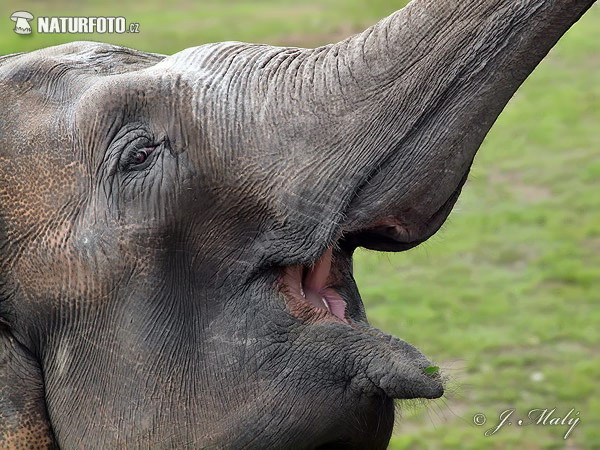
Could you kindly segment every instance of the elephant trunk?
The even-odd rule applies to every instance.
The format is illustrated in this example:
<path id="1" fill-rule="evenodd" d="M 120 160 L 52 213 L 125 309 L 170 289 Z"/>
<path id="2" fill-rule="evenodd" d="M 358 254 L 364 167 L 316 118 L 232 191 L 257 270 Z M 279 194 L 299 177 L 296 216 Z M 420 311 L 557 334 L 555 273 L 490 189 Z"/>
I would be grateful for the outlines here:
<path id="1" fill-rule="evenodd" d="M 415 0 L 407 6 L 362 33 L 331 46 L 314 50 L 302 65 L 315 68 L 312 88 L 306 96 L 307 71 L 297 70 L 290 74 L 292 90 L 288 98 L 306 98 L 307 103 L 299 106 L 288 102 L 290 114 L 301 119 L 319 116 L 314 129 L 303 135 L 303 146 L 321 149 L 320 153 L 337 161 L 341 173 L 336 179 L 347 179 L 361 171 L 359 193 L 352 201 L 347 229 L 361 228 L 369 223 L 386 221 L 381 212 L 403 217 L 413 227 L 424 226 L 461 186 L 478 148 L 499 114 L 516 90 L 568 28 L 593 4 L 594 0 L 543 0 L 443 1 Z M 434 231 L 415 232 L 414 240 Z M 300 123 L 312 123 L 310 118 L 306 120 L 295 119 Z M 388 191 L 391 198 L 381 198 Z M 340 150 L 342 157 L 333 156 Z"/>
<path id="2" fill-rule="evenodd" d="M 362 230 L 386 235 L 385 243 L 376 242 L 370 247 L 401 251 L 428 238 L 440 227 L 458 197 L 477 149 L 510 97 L 568 28 L 593 4 L 594 0 L 417 0 L 362 33 L 335 44 L 312 49 L 285 48 L 239 43 L 215 44 L 186 50 L 165 60 L 155 68 L 177 67 L 178 76 L 190 80 L 196 136 L 188 138 L 211 150 L 211 166 L 218 182 L 233 190 L 248 178 L 266 180 L 260 187 L 244 194 L 247 205 L 271 211 L 270 217 L 286 219 L 272 224 L 260 224 L 272 231 L 266 243 L 310 229 L 315 230 L 298 252 L 313 261 L 340 235 Z M 273 264 L 298 264 L 298 258 L 272 261 Z"/>

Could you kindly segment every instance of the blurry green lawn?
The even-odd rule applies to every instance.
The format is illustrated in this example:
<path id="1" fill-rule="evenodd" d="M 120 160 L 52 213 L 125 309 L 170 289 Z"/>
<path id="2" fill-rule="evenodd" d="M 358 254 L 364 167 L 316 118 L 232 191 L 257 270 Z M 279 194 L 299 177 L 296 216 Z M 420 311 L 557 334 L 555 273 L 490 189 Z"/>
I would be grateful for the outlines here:
<path id="1" fill-rule="evenodd" d="M 459 204 L 442 231 L 423 246 L 399 255 L 359 252 L 356 259 L 356 277 L 373 324 L 416 344 L 440 365 L 449 379 L 447 396 L 441 401 L 404 403 L 391 448 L 600 448 L 600 7 L 595 6 L 565 37 L 519 91 L 496 124 L 479 153 Z M 401 6 L 401 2 L 379 0 L 241 1 L 173 1 L 164 6 L 155 0 L 130 3 L 108 0 L 97 6 L 80 3 L 4 0 L 0 15 L 8 17 L 14 10 L 27 10 L 36 15 L 118 15 L 140 24 L 140 35 L 54 35 L 23 37 L 11 33 L 12 21 L 0 21 L 0 54 L 24 51 L 78 39 L 92 39 L 122 44 L 148 51 L 168 53 L 210 41 L 233 40 L 312 46 L 334 41 L 369 25 Z M 531 408 L 554 408 L 561 417 L 574 407 L 581 420 L 567 441 L 562 440 L 567 426 L 509 426 L 489 438 L 483 432 L 497 422 L 499 412 L 516 407 L 515 416 L 524 417 Z M 480 412 L 488 416 L 487 426 L 475 427 L 472 415 Z"/>

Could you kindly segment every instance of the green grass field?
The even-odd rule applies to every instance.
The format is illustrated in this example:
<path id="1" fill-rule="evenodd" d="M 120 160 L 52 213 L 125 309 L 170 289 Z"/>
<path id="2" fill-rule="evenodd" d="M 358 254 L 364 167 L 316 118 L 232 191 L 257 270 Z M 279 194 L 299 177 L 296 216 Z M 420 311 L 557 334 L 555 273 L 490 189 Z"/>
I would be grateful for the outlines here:
<path id="1" fill-rule="evenodd" d="M 498 448 L 544 448 L 587 449 L 600 448 L 600 7 L 596 6 L 565 36 L 509 104 L 481 148 L 460 201 L 442 231 L 424 245 L 403 254 L 359 253 L 356 259 L 356 276 L 372 324 L 416 344 L 442 368 L 449 380 L 447 396 L 439 401 L 403 403 L 391 448 Z M 149 51 L 167 53 L 211 41 L 236 40 L 288 45 L 312 46 L 334 41 L 355 32 L 402 6 L 402 2 L 378 0 L 242 1 L 171 1 L 166 8 L 154 0 L 131 4 L 110 0 L 99 6 L 80 3 L 5 0 L 2 4 L 0 26 L 0 54 L 29 50 L 78 39 L 102 40 Z M 73 35 L 17 37 L 8 18 L 14 10 L 27 10 L 36 15 L 118 15 L 140 24 L 139 35 Z M 568 426 L 507 426 L 492 437 L 484 437 L 484 431 L 497 423 L 500 412 L 515 407 L 514 418 L 525 418 L 531 408 L 556 408 L 555 416 L 563 416 L 573 407 L 581 420 L 567 440 L 562 439 Z M 488 425 L 478 427 L 472 422 L 476 412 L 488 415 Z"/>

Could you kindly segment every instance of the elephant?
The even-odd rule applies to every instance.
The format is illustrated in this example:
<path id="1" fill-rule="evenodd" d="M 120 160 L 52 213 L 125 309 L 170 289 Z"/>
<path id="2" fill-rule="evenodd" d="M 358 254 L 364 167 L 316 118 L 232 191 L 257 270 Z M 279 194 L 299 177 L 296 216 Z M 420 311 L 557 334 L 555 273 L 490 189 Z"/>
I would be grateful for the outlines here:
<path id="1" fill-rule="evenodd" d="M 0 57 L 0 444 L 4 448 L 336 448 L 381 449 L 387 447 L 393 428 L 395 399 L 437 399 L 444 394 L 445 376 L 415 346 L 370 326 L 351 270 L 356 247 L 399 253 L 421 244 L 439 230 L 459 197 L 478 147 L 509 99 L 557 41 L 593 5 L 593 0 L 416 0 L 368 29 L 343 41 L 312 49 L 232 42 L 204 44 L 167 56 L 87 40 Z"/>

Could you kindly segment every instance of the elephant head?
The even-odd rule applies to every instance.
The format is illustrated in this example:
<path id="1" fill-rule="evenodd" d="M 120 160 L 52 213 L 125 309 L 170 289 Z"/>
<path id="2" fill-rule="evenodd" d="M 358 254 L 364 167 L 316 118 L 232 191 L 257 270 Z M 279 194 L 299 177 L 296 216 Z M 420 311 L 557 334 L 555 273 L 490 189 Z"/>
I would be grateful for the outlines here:
<path id="1" fill-rule="evenodd" d="M 432 364 L 414 346 L 369 326 L 352 273 L 352 253 L 357 247 L 400 252 L 422 243 L 439 229 L 459 196 L 478 146 L 509 98 L 557 40 L 591 4 L 591 0 L 416 1 L 366 31 L 335 44 L 313 49 L 287 48 L 231 42 L 203 45 L 167 57 L 93 42 L 79 42 L 0 58 L 0 356 L 0 442 L 73 447 L 332 448 L 385 448 L 393 426 L 393 399 L 436 398 L 443 394 L 442 376 L 425 369 Z"/>

